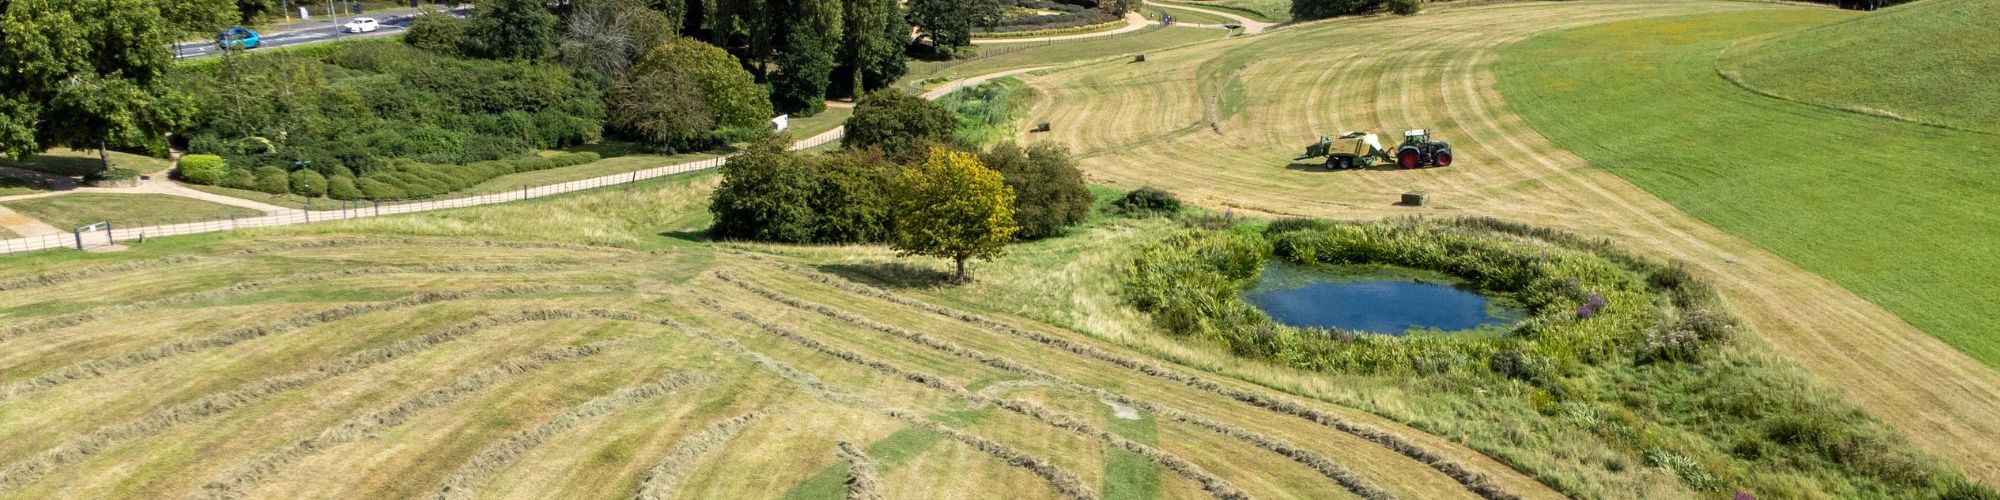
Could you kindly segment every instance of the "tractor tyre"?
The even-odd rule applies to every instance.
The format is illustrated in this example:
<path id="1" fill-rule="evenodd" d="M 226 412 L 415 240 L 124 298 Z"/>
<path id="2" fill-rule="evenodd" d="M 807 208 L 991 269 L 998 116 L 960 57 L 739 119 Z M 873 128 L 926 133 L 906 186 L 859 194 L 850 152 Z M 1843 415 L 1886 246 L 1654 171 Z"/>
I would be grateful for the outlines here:
<path id="1" fill-rule="evenodd" d="M 1450 167 L 1453 161 L 1453 156 L 1451 152 L 1447 151 L 1442 151 L 1437 153 L 1434 159 L 1434 164 L 1441 167 Z"/>
<path id="2" fill-rule="evenodd" d="M 1403 150 L 1398 155 L 1398 167 L 1405 169 L 1413 169 L 1423 165 L 1421 154 L 1414 150 Z"/>

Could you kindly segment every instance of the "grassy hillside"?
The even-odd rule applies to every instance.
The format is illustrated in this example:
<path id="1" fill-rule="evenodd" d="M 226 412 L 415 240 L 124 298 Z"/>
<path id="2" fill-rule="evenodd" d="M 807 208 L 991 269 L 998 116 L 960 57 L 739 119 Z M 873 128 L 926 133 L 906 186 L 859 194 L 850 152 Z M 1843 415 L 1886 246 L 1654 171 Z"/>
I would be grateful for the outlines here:
<path id="1" fill-rule="evenodd" d="M 1892 127 L 1900 122 L 1775 101 L 1743 91 L 1715 76 L 1712 54 L 1695 61 L 1647 52 L 1569 50 L 1546 54 L 1548 61 L 1603 56 L 1587 73 L 1566 65 L 1558 73 L 1590 77 L 1554 87 L 1577 97 L 1532 102 L 1506 88 L 1521 70 L 1506 46 L 1564 29 L 1632 19 L 1715 12 L 1703 22 L 1765 23 L 1774 31 L 1824 24 L 1846 15 L 1836 11 L 1768 3 L 1590 1 L 1470 5 L 1412 16 L 1336 20 L 1152 54 L 1144 65 L 1112 60 L 1028 79 L 1042 95 L 1028 122 L 1051 121 L 1055 130 L 1030 139 L 1062 142 L 1080 150 L 1087 178 L 1128 188 L 1152 184 L 1210 207 L 1269 214 L 1353 218 L 1400 214 L 1486 215 L 1552 226 L 1612 240 L 1635 251 L 1680 261 L 1715 283 L 1758 335 L 1898 429 L 1989 482 L 2000 478 L 2000 418 L 2000 372 L 1916 326 L 1905 304 L 1878 303 L 1844 276 L 1830 279 L 1814 272 L 1872 272 L 1882 280 L 1866 286 L 1921 288 L 1920 295 L 1898 295 L 1937 316 L 1959 332 L 1977 332 L 1991 295 L 1979 264 L 1938 271 L 1934 262 L 1989 262 L 1953 236 L 1979 241 L 1991 231 L 1991 210 L 1970 210 L 1982 196 L 1972 186 L 1992 185 L 1973 162 L 1910 164 L 1908 142 L 1874 142 L 1875 129 L 1821 128 L 1838 120 L 1817 115 L 1789 128 L 1811 140 L 1714 138 L 1732 127 L 1755 125 L 1736 116 L 1735 107 L 1786 104 L 1789 112 L 1874 120 Z M 1422 126 L 1455 147 L 1458 163 L 1449 169 L 1332 171 L 1292 159 L 1321 134 L 1352 130 L 1394 133 Z M 1672 160 L 1624 157 L 1630 165 L 1648 165 L 1659 179 L 1729 174 L 1728 183 L 1705 185 L 1722 197 L 1664 199 L 1592 161 L 1609 146 L 1589 146 L 1589 140 Z M 1517 109 L 1566 105 L 1558 115 L 1597 124 L 1600 128 L 1575 127 L 1557 143 L 1541 120 L 1527 121 Z M 1780 217 L 1763 226 L 1710 224 L 1725 201 Z M 1847 144 L 1875 148 L 1855 161 L 1786 164 L 1797 155 Z M 1681 101 L 1682 94 L 1706 95 L 1678 86 L 1685 70 L 1742 102 Z M 1924 128 L 1931 141 L 1992 151 L 1982 143 Z M 1755 193 L 1764 179 L 1780 179 L 1803 194 Z M 1749 231 L 1762 229 L 1782 236 L 1811 233 L 1782 248 Z M 1407 190 L 1430 193 L 1424 208 L 1393 205 Z M 1677 21 L 1671 29 L 1677 39 L 1696 40 L 1703 27 Z M 1611 40 L 1633 39 L 1644 33 L 1629 24 L 1615 25 Z M 1627 75 L 1650 67 L 1662 82 Z M 1794 257 L 1804 248 L 1833 261 Z M 1564 147 L 1582 136 L 1581 157 Z M 1534 46 L 1554 51 L 1562 45 L 1537 39 Z M 1815 218 L 1810 210 L 1830 208 L 1837 214 Z M 1609 122 L 1639 115 L 1650 123 Z M 1871 254 L 1844 249 L 1880 244 Z M 1883 212 L 1856 215 L 1858 206 Z"/>
<path id="2" fill-rule="evenodd" d="M 2000 134 L 2000 85 L 1994 82 L 2000 71 L 2000 53 L 1992 42 L 2000 37 L 2000 3 L 1987 0 L 1927 0 L 1864 14 L 1833 23 L 1749 39 L 1730 50 L 1718 66 L 1750 88 L 1781 97 L 1835 108 Z"/>
<path id="3" fill-rule="evenodd" d="M 1022 248 L 1019 257 L 979 267 L 991 286 L 936 293 L 924 287 L 849 277 L 936 267 L 930 261 L 890 261 L 880 249 L 767 247 L 689 242 L 690 231 L 706 226 L 705 203 L 718 178 L 702 173 L 613 190 L 500 206 L 253 233 L 155 240 L 121 254 L 48 253 L 0 258 L 0 472 L 0 497 L 256 497 L 841 498 L 853 463 L 870 467 L 876 492 L 891 498 L 985 496 L 996 490 L 1017 498 L 1187 498 L 1239 492 L 1258 498 L 1318 497 L 1371 487 L 1401 498 L 1472 498 L 1472 486 L 1543 499 L 1556 495 L 1540 483 L 1459 445 L 1352 409 L 1156 359 L 1137 350 L 1011 314 L 1015 297 L 1062 300 L 1047 271 L 1056 262 L 1109 273 L 1114 260 L 1085 254 L 1123 249 L 1121 242 L 1173 226 L 1166 220 L 1101 220 L 1080 236 Z"/>
<path id="4" fill-rule="evenodd" d="M 1989 208 L 2000 203 L 2000 176 L 1989 166 L 2000 162 L 2000 136 L 1948 130 L 1775 100 L 1737 88 L 1708 70 L 1716 54 L 1737 39 L 1823 23 L 1844 14 L 1808 11 L 1752 18 L 1713 17 L 1607 24 L 1533 39 L 1503 51 L 1500 88 L 1533 126 L 1562 146 L 1666 199 L 1694 216 L 1757 243 L 1846 286 L 1989 365 L 2000 366 L 2000 259 L 2000 215 Z"/>

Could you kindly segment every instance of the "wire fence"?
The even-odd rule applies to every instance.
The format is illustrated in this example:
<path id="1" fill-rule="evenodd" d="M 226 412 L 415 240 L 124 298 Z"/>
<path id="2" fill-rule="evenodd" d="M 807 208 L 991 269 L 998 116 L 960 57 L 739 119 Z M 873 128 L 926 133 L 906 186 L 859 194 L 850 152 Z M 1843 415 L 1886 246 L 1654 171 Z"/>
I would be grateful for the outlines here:
<path id="1" fill-rule="evenodd" d="M 555 184 L 525 187 L 519 190 L 463 197 L 402 202 L 366 202 L 346 203 L 322 210 L 289 209 L 256 217 L 122 228 L 115 224 L 104 230 L 91 230 L 0 240 L 0 254 L 67 248 L 80 250 L 127 242 L 142 241 L 147 238 L 328 222 L 513 202 L 630 184 L 652 179 L 718 168 L 727 163 L 728 156 Z M 837 142 L 844 138 L 844 128 L 837 128 L 794 143 L 791 150 L 806 150 Z"/>

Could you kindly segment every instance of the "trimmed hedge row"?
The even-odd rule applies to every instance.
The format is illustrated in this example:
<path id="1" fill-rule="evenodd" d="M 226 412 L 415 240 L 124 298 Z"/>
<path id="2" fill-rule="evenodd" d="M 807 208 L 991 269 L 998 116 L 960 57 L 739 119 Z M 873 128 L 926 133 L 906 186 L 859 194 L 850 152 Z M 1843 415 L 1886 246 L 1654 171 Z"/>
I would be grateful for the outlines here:
<path id="1" fill-rule="evenodd" d="M 339 199 L 397 200 L 426 198 L 466 189 L 497 177 L 518 173 L 581 165 L 601 160 L 600 154 L 592 153 L 569 153 L 550 157 L 533 157 L 510 160 L 481 161 L 463 165 L 437 165 L 408 161 L 399 161 L 355 178 L 354 183 L 361 196 L 357 198 L 334 197 Z M 343 193 L 350 196 L 354 193 Z"/>

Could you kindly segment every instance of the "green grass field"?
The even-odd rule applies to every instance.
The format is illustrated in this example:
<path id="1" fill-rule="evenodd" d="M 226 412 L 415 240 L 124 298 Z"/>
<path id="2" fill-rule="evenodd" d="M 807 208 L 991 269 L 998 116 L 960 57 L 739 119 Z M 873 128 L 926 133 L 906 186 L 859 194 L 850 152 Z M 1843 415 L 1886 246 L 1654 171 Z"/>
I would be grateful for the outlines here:
<path id="1" fill-rule="evenodd" d="M 7 202 L 6 207 L 59 228 L 72 228 L 106 220 L 115 226 L 132 227 L 223 219 L 234 217 L 255 217 L 263 214 L 258 211 L 175 196 L 154 194 L 117 194 L 80 193 Z"/>
<path id="2" fill-rule="evenodd" d="M 1911 3 L 1800 30 L 1768 32 L 1729 49 L 1717 67 L 1747 86 L 1764 93 L 1823 106 L 2000 135 L 2000 85 L 1993 85 L 1994 75 L 2000 74 L 2000 51 L 1987 44 L 1967 40 L 1989 40 L 2000 32 L 2000 3 L 1981 0 L 1936 0 Z"/>
<path id="3" fill-rule="evenodd" d="M 1722 16 L 1611 23 L 1536 38 L 1503 50 L 1499 88 L 1530 123 L 1561 146 L 1663 198 L 1697 218 L 1748 239 L 1849 288 L 1991 366 L 2000 367 L 2000 280 L 2000 232 L 1993 164 L 2000 163 L 2000 136 L 1956 131 L 1775 100 L 1736 87 L 1713 72 L 1716 55 L 1739 39 L 1820 26 L 1852 17 L 1836 11 L 1796 11 L 1749 17 Z"/>
<path id="4" fill-rule="evenodd" d="M 1165 2 L 1169 5 L 1181 4 L 1235 13 L 1259 21 L 1277 23 L 1286 22 L 1292 20 L 1290 0 L 1182 0 L 1175 2 Z"/>
<path id="5" fill-rule="evenodd" d="M 942 62 L 912 61 L 906 81 L 919 81 L 932 78 L 958 79 L 1014 69 L 1074 63 L 1220 39 L 1228 34 L 1218 30 L 1170 27 L 1137 32 L 1108 39 L 1058 43 L 1021 50 L 1007 47 L 986 50 L 1006 52 L 994 56 Z"/>

